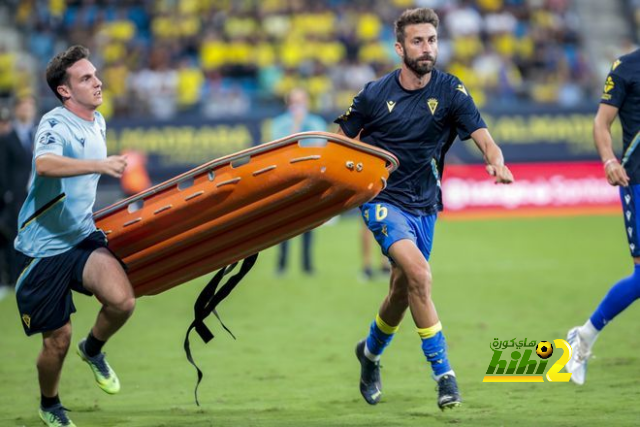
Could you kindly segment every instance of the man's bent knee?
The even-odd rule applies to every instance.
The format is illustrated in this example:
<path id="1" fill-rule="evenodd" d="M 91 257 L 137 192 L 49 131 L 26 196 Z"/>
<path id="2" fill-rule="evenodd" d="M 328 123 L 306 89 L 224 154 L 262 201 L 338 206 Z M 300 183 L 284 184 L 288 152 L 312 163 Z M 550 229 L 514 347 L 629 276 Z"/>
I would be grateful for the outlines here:
<path id="1" fill-rule="evenodd" d="M 135 297 L 127 297 L 122 303 L 120 308 L 122 312 L 127 314 L 127 316 L 131 316 L 133 313 L 135 308 L 136 302 L 136 301 Z"/>
<path id="2" fill-rule="evenodd" d="M 105 305 L 122 316 L 128 317 L 131 316 L 135 308 L 136 302 L 135 297 L 131 296 L 127 296 L 117 301 Z"/>
<path id="3" fill-rule="evenodd" d="M 432 275 L 428 268 L 416 268 L 411 270 L 413 271 L 407 273 L 407 285 L 408 291 L 411 296 L 417 296 L 421 299 L 429 300 L 431 296 L 432 280 Z"/>

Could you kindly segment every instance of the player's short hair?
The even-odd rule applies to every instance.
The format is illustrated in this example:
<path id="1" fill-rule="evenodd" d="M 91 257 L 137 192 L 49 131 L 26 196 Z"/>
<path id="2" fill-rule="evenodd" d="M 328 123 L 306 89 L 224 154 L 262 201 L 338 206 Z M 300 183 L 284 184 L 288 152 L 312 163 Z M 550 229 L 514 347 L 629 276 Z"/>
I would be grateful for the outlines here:
<path id="1" fill-rule="evenodd" d="M 414 9 L 406 9 L 394 23 L 394 27 L 396 38 L 399 43 L 403 43 L 405 38 L 405 28 L 410 25 L 429 23 L 433 25 L 437 30 L 439 23 L 439 17 L 433 9 L 425 8 L 416 8 Z"/>
<path id="2" fill-rule="evenodd" d="M 88 58 L 90 53 L 86 47 L 79 45 L 75 45 L 58 54 L 48 63 L 45 74 L 48 85 L 60 101 L 64 102 L 63 98 L 57 91 L 58 86 L 69 83 L 69 77 L 66 71 L 77 62 L 82 59 Z"/>

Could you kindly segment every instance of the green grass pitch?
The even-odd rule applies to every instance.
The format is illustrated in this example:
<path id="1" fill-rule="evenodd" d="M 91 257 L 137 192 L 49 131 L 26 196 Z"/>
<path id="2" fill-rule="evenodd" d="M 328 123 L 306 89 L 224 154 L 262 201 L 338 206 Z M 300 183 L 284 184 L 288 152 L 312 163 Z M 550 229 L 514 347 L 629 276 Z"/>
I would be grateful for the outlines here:
<path id="1" fill-rule="evenodd" d="M 186 361 L 182 347 L 185 330 L 191 321 L 193 304 L 206 279 L 200 279 L 157 296 L 140 299 L 133 318 L 105 349 L 123 385 L 120 394 L 110 397 L 97 388 L 87 367 L 70 351 L 63 372 L 60 396 L 77 426 L 328 426 L 499 425 L 510 426 L 637 425 L 640 419 L 640 337 L 637 333 L 639 309 L 634 305 L 609 326 L 596 345 L 586 385 L 580 388 L 569 383 L 513 384 L 481 383 L 492 354 L 489 345 L 495 338 L 549 340 L 565 337 L 567 329 L 584 321 L 612 283 L 631 272 L 621 216 L 569 218 L 513 219 L 490 221 L 438 221 L 432 262 L 435 300 L 448 342 L 450 358 L 458 377 L 464 400 L 462 408 L 441 413 L 436 406 L 435 384 L 420 349 L 420 342 L 409 315 L 383 358 L 384 398 L 375 408 L 365 404 L 358 391 L 359 367 L 353 353 L 355 342 L 364 336 L 388 285 L 384 278 L 368 283 L 359 281 L 360 258 L 358 245 L 359 219 L 343 218 L 337 224 L 320 228 L 315 235 L 316 276 L 310 278 L 300 274 L 299 239 L 290 247 L 292 267 L 285 277 L 275 277 L 275 250 L 265 251 L 248 277 L 218 310 L 238 339 L 229 338 L 212 316 L 206 321 L 217 337 L 206 346 L 192 333 L 193 354 L 205 374 L 199 395 L 202 407 L 194 404 L 195 370 Z M 13 297 L 0 302 L 0 426 L 38 426 L 37 407 L 39 403 L 35 362 L 41 339 L 24 335 Z M 76 294 L 73 345 L 86 334 L 99 307 L 95 300 Z"/>

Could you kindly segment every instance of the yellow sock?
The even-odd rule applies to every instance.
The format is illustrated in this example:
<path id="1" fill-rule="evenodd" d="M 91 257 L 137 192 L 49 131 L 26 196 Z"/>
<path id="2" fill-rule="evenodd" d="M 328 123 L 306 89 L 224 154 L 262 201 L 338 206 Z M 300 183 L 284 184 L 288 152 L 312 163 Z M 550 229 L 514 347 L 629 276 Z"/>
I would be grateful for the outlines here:
<path id="1" fill-rule="evenodd" d="M 391 326 L 389 325 L 377 314 L 375 319 L 376 325 L 384 334 L 389 335 L 395 334 L 398 330 L 400 325 L 396 326 Z"/>
<path id="2" fill-rule="evenodd" d="M 442 330 L 442 326 L 440 321 L 439 320 L 436 324 L 430 327 L 426 328 L 417 328 L 417 331 L 421 339 L 426 339 L 431 337 L 435 335 Z"/>

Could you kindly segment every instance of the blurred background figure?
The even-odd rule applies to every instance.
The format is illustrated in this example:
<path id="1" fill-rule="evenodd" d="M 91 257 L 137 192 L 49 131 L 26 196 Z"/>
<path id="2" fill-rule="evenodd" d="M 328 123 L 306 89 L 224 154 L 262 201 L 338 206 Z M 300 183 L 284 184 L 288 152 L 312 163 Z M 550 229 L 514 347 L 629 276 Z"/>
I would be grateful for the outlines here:
<path id="1" fill-rule="evenodd" d="M 5 275 L 2 281 L 6 287 L 14 287 L 18 276 L 18 267 L 14 259 L 13 241 L 17 235 L 18 229 L 18 214 L 23 203 L 26 198 L 31 172 L 34 133 L 35 129 L 35 118 L 37 110 L 35 99 L 31 96 L 23 96 L 14 101 L 13 120 L 9 123 L 5 133 L 0 136 L 0 143 L 2 150 L 4 178 L 5 182 L 3 215 L 8 239 L 3 245 L 2 253 Z"/>
<path id="2" fill-rule="evenodd" d="M 8 256 L 6 252 L 13 249 L 12 245 L 10 220 L 9 219 L 9 210 L 7 207 L 11 199 L 11 193 L 9 188 L 8 163 L 8 155 L 4 137 L 11 129 L 11 113 L 9 108 L 5 106 L 0 106 L 0 300 L 4 299 L 8 293 L 10 289 L 9 269 L 10 265 L 7 260 Z"/>
<path id="3" fill-rule="evenodd" d="M 364 223 L 363 223 L 360 230 L 361 251 L 362 257 L 362 262 L 361 281 L 371 281 L 379 274 L 387 276 L 392 271 L 387 257 L 385 256 L 378 250 L 377 243 L 374 245 L 374 239 L 371 233 Z M 379 258 L 379 263 L 372 262 L 372 258 Z M 378 255 L 373 256 L 372 252 L 378 253 Z M 374 246 L 372 250 L 372 245 Z"/>
<path id="4" fill-rule="evenodd" d="M 122 190 L 125 197 L 129 197 L 145 190 L 151 187 L 152 183 L 146 167 L 147 159 L 143 153 L 131 150 L 127 150 L 121 154 L 127 158 L 127 167 L 124 171 L 120 180 Z"/>
<path id="5" fill-rule="evenodd" d="M 271 133 L 274 140 L 296 133 L 311 131 L 326 131 L 327 127 L 326 121 L 319 116 L 309 113 L 309 98 L 308 93 L 303 89 L 299 88 L 295 88 L 286 96 L 287 111 L 274 119 L 271 126 Z M 312 257 L 312 231 L 302 234 L 302 266 L 305 274 L 313 274 L 314 268 Z M 289 245 L 289 240 L 280 244 L 279 251 L 277 269 L 277 274 L 284 274 L 287 268 Z"/>

